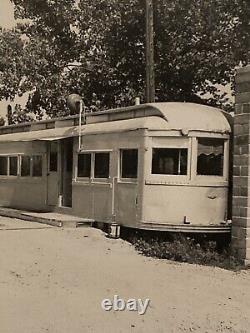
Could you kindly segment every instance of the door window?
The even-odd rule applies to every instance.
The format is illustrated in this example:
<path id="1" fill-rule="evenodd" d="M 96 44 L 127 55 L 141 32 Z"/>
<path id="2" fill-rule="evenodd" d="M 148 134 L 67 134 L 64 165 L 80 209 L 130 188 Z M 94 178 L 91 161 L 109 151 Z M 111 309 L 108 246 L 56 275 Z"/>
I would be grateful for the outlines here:
<path id="1" fill-rule="evenodd" d="M 53 172 L 57 172 L 58 158 L 58 148 L 57 143 L 53 142 L 52 142 L 50 146 L 50 155 L 49 166 L 49 170 Z"/>

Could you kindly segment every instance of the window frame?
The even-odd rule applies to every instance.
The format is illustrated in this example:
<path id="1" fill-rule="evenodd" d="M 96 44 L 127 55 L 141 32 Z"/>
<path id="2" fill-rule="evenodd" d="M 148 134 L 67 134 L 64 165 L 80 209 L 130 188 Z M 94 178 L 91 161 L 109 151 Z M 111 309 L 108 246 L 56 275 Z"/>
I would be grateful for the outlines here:
<path id="1" fill-rule="evenodd" d="M 191 181 L 192 159 L 192 137 L 180 137 L 182 136 L 175 137 L 165 136 L 163 137 L 153 137 L 152 140 L 151 147 L 149 151 L 147 162 L 147 170 L 146 182 L 150 182 L 164 184 L 172 184 L 187 183 Z M 187 174 L 185 175 L 158 174 L 152 174 L 152 170 L 153 150 L 158 148 L 175 149 L 187 149 Z"/>
<path id="2" fill-rule="evenodd" d="M 152 176 L 166 176 L 183 177 L 181 176 L 187 177 L 188 175 L 188 170 L 189 154 L 188 147 L 152 147 L 152 152 L 151 165 L 150 172 Z M 158 149 L 175 150 L 186 150 L 187 152 L 187 170 L 185 174 L 177 174 L 159 173 L 153 173 L 153 153 L 154 149 Z M 178 161 L 178 170 L 180 166 L 180 159 Z M 178 156 L 180 157 L 180 155 Z"/>
<path id="3" fill-rule="evenodd" d="M 139 161 L 140 155 L 139 157 L 140 149 L 137 147 L 121 147 L 123 148 L 119 148 L 119 155 L 118 159 L 119 163 L 118 170 L 118 178 L 120 182 L 126 183 L 136 183 L 138 182 L 139 174 Z M 137 152 L 137 173 L 136 177 L 122 177 L 122 173 L 123 159 L 122 151 L 126 151 L 124 150 L 136 150 Z"/>
<path id="4" fill-rule="evenodd" d="M 17 154 L 13 155 L 8 155 L 8 177 L 15 178 L 17 178 L 19 175 L 19 159 Z M 10 158 L 12 157 L 16 157 L 16 163 L 17 171 L 16 175 L 11 175 L 10 172 Z"/>
<path id="5" fill-rule="evenodd" d="M 7 168 L 6 172 L 7 171 L 5 175 L 0 175 L 0 178 L 17 178 L 19 175 L 19 163 L 18 154 L 14 153 L 16 154 L 0 154 L 0 157 L 4 157 L 7 159 L 7 163 L 6 170 Z M 11 175 L 10 172 L 10 157 L 16 157 L 17 159 L 17 174 L 15 175 Z"/>
<path id="6" fill-rule="evenodd" d="M 6 174 L 0 174 L 0 177 L 3 178 L 9 177 L 9 157 L 8 159 L 9 155 L 7 154 L 1 154 L 0 157 L 2 158 L 6 158 L 6 163 L 7 161 L 6 168 Z"/>
<path id="7" fill-rule="evenodd" d="M 91 179 L 92 171 L 92 153 L 90 152 L 81 151 L 77 153 L 76 166 L 76 179 L 80 180 L 83 181 L 81 180 L 89 181 Z M 79 167 L 79 155 L 85 155 L 83 154 L 88 155 L 90 155 L 90 172 L 89 177 L 84 176 L 80 176 L 78 175 Z"/>
<path id="8" fill-rule="evenodd" d="M 208 181 L 206 182 L 220 181 L 225 182 L 223 181 L 228 181 L 229 173 L 229 143 L 230 139 L 229 137 L 221 136 L 211 136 L 207 135 L 209 136 L 200 136 L 193 138 L 194 152 L 193 170 L 193 174 L 194 178 L 198 181 Z M 220 139 L 224 141 L 224 148 L 223 167 L 223 175 L 200 175 L 197 173 L 198 157 L 198 140 L 199 138 L 206 139 Z"/>
<path id="9" fill-rule="evenodd" d="M 20 158 L 20 175 L 19 175 L 21 179 L 22 179 L 26 178 L 31 177 L 31 156 L 26 154 L 21 154 L 19 158 Z M 27 175 L 23 176 L 22 173 L 22 158 L 24 157 L 29 157 L 30 161 L 29 162 L 29 166 L 30 170 L 29 171 L 29 175 Z"/>
<path id="10" fill-rule="evenodd" d="M 19 157 L 19 175 L 20 179 L 28 179 L 26 178 L 35 179 L 42 179 L 44 175 L 44 161 L 43 154 L 39 153 L 35 154 L 20 154 Z M 42 175 L 40 176 L 33 176 L 33 156 L 41 156 L 42 160 Z M 29 157 L 30 159 L 30 170 L 29 175 L 22 176 L 22 157 Z"/>
<path id="11" fill-rule="evenodd" d="M 31 157 L 30 165 L 30 177 L 33 178 L 37 178 L 39 179 L 43 177 L 44 170 L 44 166 L 43 155 L 41 154 L 33 154 L 29 156 Z M 33 161 L 34 156 L 42 157 L 41 158 L 41 176 L 34 176 L 33 173 L 34 159 Z"/>
<path id="12" fill-rule="evenodd" d="M 111 153 L 114 151 L 111 149 L 98 149 L 94 150 L 93 149 L 89 150 L 82 150 L 78 151 L 76 155 L 75 172 L 75 180 L 76 182 L 89 183 L 109 183 L 111 178 L 111 162 L 112 158 L 111 157 Z M 109 153 L 109 177 L 107 178 L 96 178 L 95 175 L 95 154 L 98 153 Z M 90 154 L 91 157 L 90 162 L 90 177 L 82 177 L 78 176 L 78 156 L 82 154 Z"/>
<path id="13" fill-rule="evenodd" d="M 106 151 L 97 151 L 92 153 L 93 155 L 93 171 L 92 169 L 93 173 L 93 181 L 106 181 L 110 179 L 111 178 L 110 173 L 111 160 L 111 156 L 110 152 Z M 96 159 L 96 154 L 108 154 L 109 156 L 109 166 L 108 166 L 109 168 L 108 177 L 96 177 L 95 175 Z"/>

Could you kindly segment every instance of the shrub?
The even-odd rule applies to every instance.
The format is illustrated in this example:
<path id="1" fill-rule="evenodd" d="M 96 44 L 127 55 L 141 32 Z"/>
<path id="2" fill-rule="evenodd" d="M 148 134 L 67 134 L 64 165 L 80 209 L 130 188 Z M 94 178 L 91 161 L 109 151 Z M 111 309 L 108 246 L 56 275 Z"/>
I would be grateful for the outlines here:
<path id="1" fill-rule="evenodd" d="M 213 266 L 217 266 L 228 269 L 238 269 L 241 267 L 240 263 L 233 255 L 229 243 L 225 243 L 222 247 L 219 239 L 212 240 L 203 235 L 198 237 L 192 237 L 181 234 L 168 235 L 167 237 L 158 236 L 153 234 L 136 232 L 132 235 L 127 235 L 127 239 L 134 245 L 136 250 L 147 257 L 152 257 L 162 259 L 174 260 L 174 261 Z"/>

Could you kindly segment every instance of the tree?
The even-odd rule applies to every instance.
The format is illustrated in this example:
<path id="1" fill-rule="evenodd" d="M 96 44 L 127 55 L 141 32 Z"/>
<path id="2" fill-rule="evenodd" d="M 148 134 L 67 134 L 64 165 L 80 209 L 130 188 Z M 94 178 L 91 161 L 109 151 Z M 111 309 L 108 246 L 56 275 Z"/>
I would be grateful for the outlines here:
<path id="1" fill-rule="evenodd" d="M 14 0 L 16 17 L 31 20 L 19 26 L 13 31 L 1 32 L 0 37 L 1 44 L 0 49 L 0 98 L 13 97 L 26 91 L 31 91 L 25 112 L 32 112 L 40 119 L 45 113 L 51 117 L 67 114 L 65 98 L 71 93 L 80 93 L 84 98 L 85 104 L 90 108 L 107 108 L 131 104 L 134 97 L 139 96 L 144 100 L 145 78 L 144 36 L 145 32 L 145 0 L 120 1 L 116 0 L 56 0 Z M 249 26 L 250 4 L 248 0 L 154 0 L 155 26 L 156 94 L 158 101 L 192 101 L 221 106 L 227 109 L 229 105 L 224 95 L 220 95 L 216 84 L 225 85 L 232 82 L 235 67 L 241 62 L 245 65 L 249 60 L 249 49 L 250 31 Z"/>

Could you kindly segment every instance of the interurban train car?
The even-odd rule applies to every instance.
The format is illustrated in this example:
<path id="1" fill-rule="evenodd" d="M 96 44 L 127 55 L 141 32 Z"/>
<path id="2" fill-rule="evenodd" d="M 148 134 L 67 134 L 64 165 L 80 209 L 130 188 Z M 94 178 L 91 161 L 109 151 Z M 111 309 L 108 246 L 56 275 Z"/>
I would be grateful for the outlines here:
<path id="1" fill-rule="evenodd" d="M 99 222 L 110 223 L 114 222 L 123 226 L 151 230 L 190 232 L 205 232 L 224 233 L 230 231 L 228 213 L 230 125 L 225 114 L 219 109 L 192 103 L 169 103 L 144 104 L 87 114 L 84 124 L 79 127 L 79 115 L 64 118 L 0 127 L 0 206 L 40 211 L 62 211 Z"/>

